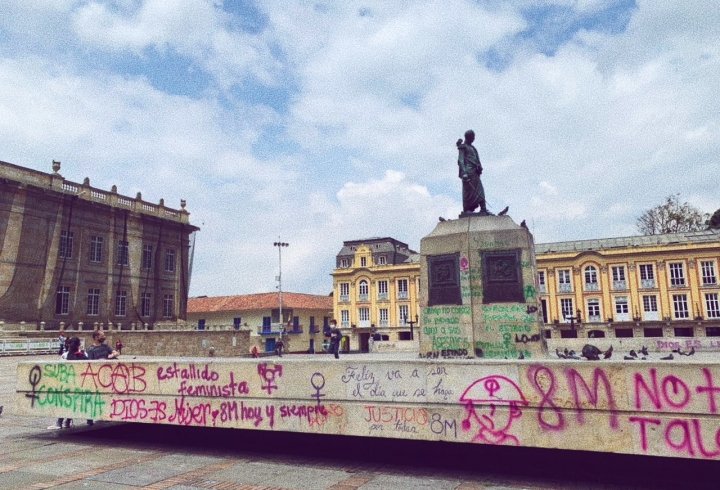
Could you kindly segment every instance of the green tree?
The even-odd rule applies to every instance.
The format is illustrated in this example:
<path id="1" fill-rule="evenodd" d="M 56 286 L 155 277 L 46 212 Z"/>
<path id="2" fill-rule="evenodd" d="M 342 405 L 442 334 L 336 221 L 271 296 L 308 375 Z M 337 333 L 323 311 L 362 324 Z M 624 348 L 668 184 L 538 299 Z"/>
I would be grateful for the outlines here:
<path id="1" fill-rule="evenodd" d="M 717 209 L 706 223 L 707 224 L 709 229 L 720 229 L 720 209 Z"/>
<path id="2" fill-rule="evenodd" d="M 684 232 L 700 231 L 706 228 L 706 222 L 709 218 L 709 214 L 704 214 L 698 209 L 686 202 L 680 204 L 679 194 L 667 196 L 664 203 L 656 206 L 646 211 L 637 219 L 636 224 L 638 230 L 641 234 L 649 235 Z"/>

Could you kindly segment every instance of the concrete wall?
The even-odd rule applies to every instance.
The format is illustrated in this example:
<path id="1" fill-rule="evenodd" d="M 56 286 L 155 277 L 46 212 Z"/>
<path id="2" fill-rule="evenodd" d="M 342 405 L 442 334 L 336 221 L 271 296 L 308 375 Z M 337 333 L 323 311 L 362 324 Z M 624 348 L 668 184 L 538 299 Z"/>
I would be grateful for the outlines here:
<path id="1" fill-rule="evenodd" d="M 720 352 L 720 337 L 658 337 L 654 338 L 605 338 L 583 339 L 547 339 L 550 356 L 554 355 L 556 348 L 563 352 L 565 348 L 579 352 L 585 344 L 592 344 L 605 352 L 612 345 L 615 358 L 620 359 L 631 350 L 639 351 L 642 347 L 646 347 L 649 352 L 655 352 L 668 353 L 676 350 L 680 350 L 687 353 L 694 348 L 696 352 Z"/>
<path id="2" fill-rule="evenodd" d="M 397 438 L 468 443 L 515 445 L 705 459 L 720 459 L 720 364 L 689 360 L 664 362 L 658 365 L 610 361 L 592 362 L 549 360 L 533 361 L 409 360 L 371 360 L 353 356 L 338 360 L 309 358 L 236 359 L 135 360 L 82 362 L 20 363 L 17 372 L 17 409 L 20 414 L 38 417 L 69 417 L 135 422 Z"/>

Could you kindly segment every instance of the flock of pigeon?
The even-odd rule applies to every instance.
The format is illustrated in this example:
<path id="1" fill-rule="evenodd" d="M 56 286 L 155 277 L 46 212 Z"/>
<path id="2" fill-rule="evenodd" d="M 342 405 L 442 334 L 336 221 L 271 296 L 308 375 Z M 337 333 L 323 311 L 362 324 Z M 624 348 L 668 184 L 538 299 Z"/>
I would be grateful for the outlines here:
<path id="1" fill-rule="evenodd" d="M 563 352 L 556 348 L 556 354 L 558 358 L 580 360 L 584 357 L 588 360 L 600 360 L 601 354 L 604 359 L 610 359 L 613 352 L 613 347 L 612 345 L 604 352 L 595 346 L 587 343 L 579 354 L 575 351 L 566 349 Z M 644 346 L 639 350 L 639 354 L 634 350 L 630 350 L 628 354 L 623 356 L 623 360 L 647 360 L 649 356 L 648 349 Z M 695 349 L 693 346 L 688 352 L 684 352 L 680 349 L 673 350 L 669 355 L 660 358 L 660 360 L 674 360 L 673 352 L 683 356 L 690 356 L 695 354 Z"/>

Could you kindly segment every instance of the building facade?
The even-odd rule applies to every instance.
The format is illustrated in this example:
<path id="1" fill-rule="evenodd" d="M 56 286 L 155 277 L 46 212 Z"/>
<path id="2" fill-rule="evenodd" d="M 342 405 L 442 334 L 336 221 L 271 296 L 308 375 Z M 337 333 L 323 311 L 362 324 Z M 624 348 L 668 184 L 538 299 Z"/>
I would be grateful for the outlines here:
<path id="1" fill-rule="evenodd" d="M 418 319 L 418 293 L 420 276 L 419 255 L 404 243 L 391 237 L 347 241 L 343 242 L 343 247 L 336 257 L 336 266 L 332 273 L 333 281 L 333 314 L 346 340 L 347 348 L 351 350 L 368 351 L 369 338 L 373 335 L 382 340 L 410 340 L 414 337 Z"/>
<path id="2" fill-rule="evenodd" d="M 265 293 L 212 297 L 191 297 L 188 302 L 188 322 L 194 325 L 199 330 L 233 329 L 250 331 L 250 349 L 256 347 L 259 352 L 273 352 L 278 339 L 282 338 L 287 352 L 321 352 L 325 340 L 324 332 L 328 330 L 332 312 L 332 298 L 328 296 L 283 292 L 281 305 L 279 293 Z M 282 307 L 282 321 L 280 313 Z"/>
<path id="3" fill-rule="evenodd" d="M 536 244 L 536 257 L 538 270 L 537 287 L 543 309 L 543 316 L 547 338 L 648 337 L 693 337 L 720 336 L 720 284 L 718 280 L 718 263 L 720 259 L 720 230 L 709 230 L 700 232 Z"/>
<path id="4" fill-rule="evenodd" d="M 157 205 L 142 200 L 140 193 L 134 198 L 118 195 L 115 187 L 109 192 L 90 186 L 88 177 L 82 185 L 66 180 L 59 174 L 60 162 L 53 162 L 53 173 L 47 174 L 0 161 L 0 319 L 6 326 L 21 323 L 36 324 L 37 328 L 56 329 L 61 327 L 90 329 L 110 324 L 126 329 L 163 322 L 176 322 L 185 318 L 190 276 L 191 235 L 199 229 L 191 225 L 183 200 L 179 210 L 165 207 L 162 198 Z"/>

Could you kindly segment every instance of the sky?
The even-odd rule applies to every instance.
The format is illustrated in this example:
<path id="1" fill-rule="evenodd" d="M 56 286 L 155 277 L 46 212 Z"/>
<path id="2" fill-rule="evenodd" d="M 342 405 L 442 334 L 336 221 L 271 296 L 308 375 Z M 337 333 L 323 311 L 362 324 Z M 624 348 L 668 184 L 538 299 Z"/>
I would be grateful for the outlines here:
<path id="1" fill-rule="evenodd" d="M 489 209 L 496 213 L 507 206 L 516 224 L 525 219 L 537 243 L 637 235 L 636 218 L 674 193 L 706 214 L 720 208 L 720 15 L 716 0 L 554 0 L 322 1 L 182 0 L 4 0 L 0 22 L 0 160 L 50 173 L 52 159 L 62 161 L 61 174 L 68 180 L 107 190 L 116 184 L 119 193 L 178 208 L 185 198 L 191 223 L 201 228 L 196 237 L 190 296 L 275 292 L 281 262 L 283 291 L 328 294 L 332 289 L 331 271 L 344 240 L 392 236 L 419 252 L 421 238 L 433 230 L 440 216 L 453 219 L 463 210 L 455 141 L 471 128 L 484 169 L 482 176 Z M 276 241 L 289 243 L 280 256 Z"/>

